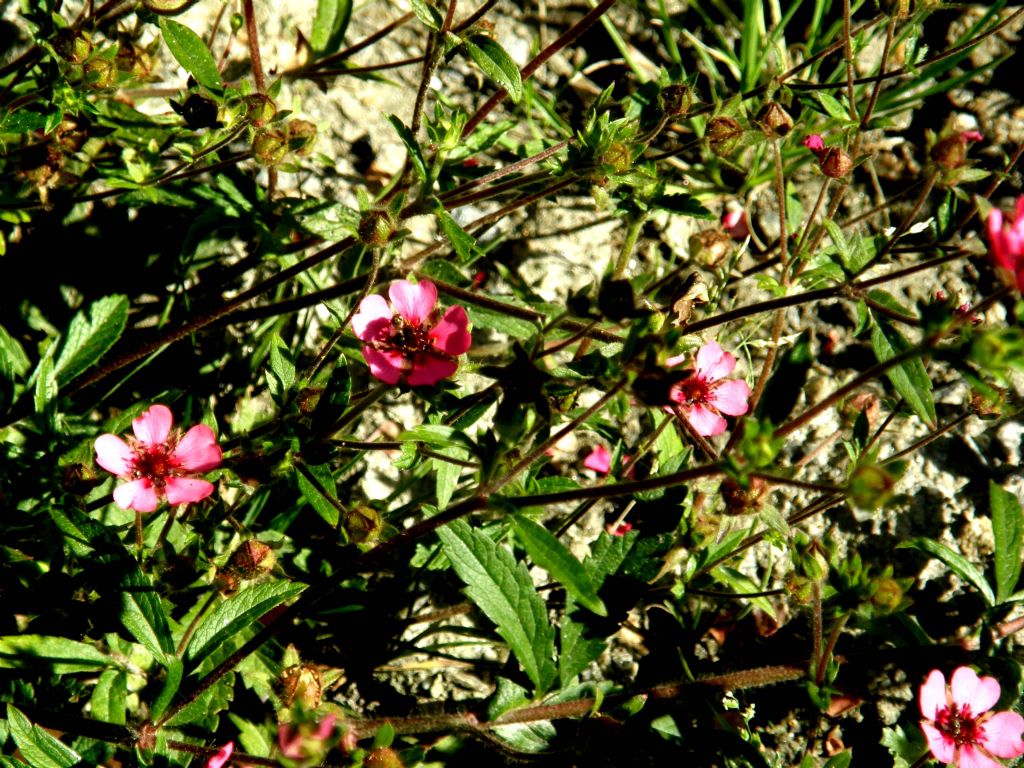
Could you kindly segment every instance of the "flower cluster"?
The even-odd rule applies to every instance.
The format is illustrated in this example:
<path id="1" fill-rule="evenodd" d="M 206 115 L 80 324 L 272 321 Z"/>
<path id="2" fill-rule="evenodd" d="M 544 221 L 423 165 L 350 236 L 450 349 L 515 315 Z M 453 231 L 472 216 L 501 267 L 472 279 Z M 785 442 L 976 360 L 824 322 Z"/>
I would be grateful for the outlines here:
<path id="1" fill-rule="evenodd" d="M 954 765 L 958 768 L 1003 768 L 996 758 L 1013 758 L 1024 754 L 1024 742 L 1021 737 L 1024 730 L 1024 717 L 1015 712 L 991 712 L 1000 697 L 1000 684 L 992 677 L 980 677 L 969 667 L 963 666 L 954 670 L 949 686 L 940 670 L 933 670 L 920 689 L 919 702 L 922 716 L 921 727 L 932 755 L 942 763 Z"/>
<path id="2" fill-rule="evenodd" d="M 1004 216 L 1001 210 L 997 208 L 993 209 L 987 219 L 987 234 L 991 249 L 991 256 L 996 265 L 1013 277 L 1019 290 L 1024 292 L 1024 194 L 1017 199 L 1014 215 L 1004 222 Z"/>
<path id="3" fill-rule="evenodd" d="M 458 366 L 457 357 L 469 349 L 471 341 L 465 309 L 455 305 L 442 314 L 437 306 L 437 289 L 430 281 L 422 280 L 415 284 L 405 280 L 392 282 L 388 292 L 390 302 L 380 295 L 369 295 L 362 300 L 351 322 L 355 335 L 365 343 L 362 352 L 373 376 L 388 384 L 397 384 L 401 379 L 411 386 L 432 385 L 454 374 Z"/>
<path id="4" fill-rule="evenodd" d="M 812 151 L 818 159 L 819 167 L 824 174 L 832 178 L 841 178 L 847 175 L 853 168 L 853 162 L 849 155 L 839 147 L 826 147 L 822 138 L 819 134 L 812 134 L 804 139 L 802 145 Z"/>
<path id="5" fill-rule="evenodd" d="M 139 512 L 153 512 L 164 497 L 171 506 L 197 502 L 209 496 L 214 490 L 213 484 L 195 476 L 220 466 L 223 455 L 212 430 L 206 425 L 195 425 L 183 435 L 177 430 L 172 430 L 173 416 L 169 408 L 157 403 L 131 422 L 134 434 L 126 440 L 112 434 L 103 434 L 95 440 L 96 461 L 101 467 L 128 482 L 118 486 L 113 493 L 114 500 L 122 509 L 133 509 Z"/>
<path id="6" fill-rule="evenodd" d="M 675 411 L 685 418 L 695 431 L 702 436 L 714 436 L 725 431 L 727 423 L 721 414 L 736 416 L 745 415 L 749 408 L 750 388 L 744 380 L 725 378 L 734 370 L 737 360 L 716 342 L 709 342 L 698 349 L 692 374 L 674 385 L 669 392 L 669 398 L 675 405 Z M 665 361 L 670 366 L 678 365 L 687 358 L 684 354 Z"/>

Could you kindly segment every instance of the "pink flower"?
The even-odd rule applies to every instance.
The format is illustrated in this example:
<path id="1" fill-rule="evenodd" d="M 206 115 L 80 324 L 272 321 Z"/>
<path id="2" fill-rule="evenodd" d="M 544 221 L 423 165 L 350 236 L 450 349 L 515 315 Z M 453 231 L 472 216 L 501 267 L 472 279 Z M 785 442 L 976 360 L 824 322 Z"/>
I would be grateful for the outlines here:
<path id="1" fill-rule="evenodd" d="M 209 496 L 214 490 L 214 484 L 194 476 L 220 466 L 223 455 L 212 430 L 206 425 L 194 425 L 184 436 L 177 430 L 172 431 L 173 415 L 165 405 L 152 406 L 132 422 L 134 437 L 129 436 L 127 442 L 114 434 L 103 434 L 95 440 L 96 461 L 102 468 L 128 481 L 114 489 L 113 499 L 122 509 L 134 509 L 139 512 L 152 512 L 157 508 L 160 499 L 166 497 L 168 504 L 175 505 L 197 502 Z"/>
<path id="2" fill-rule="evenodd" d="M 971 130 L 960 132 L 960 137 L 963 142 L 975 142 L 982 141 L 984 138 L 983 134 L 977 131 Z"/>
<path id="3" fill-rule="evenodd" d="M 727 211 L 722 218 L 722 226 L 730 237 L 734 240 L 742 241 L 749 236 L 750 232 L 745 211 L 741 208 L 734 208 Z"/>
<path id="4" fill-rule="evenodd" d="M 669 392 L 669 399 L 675 403 L 677 412 L 687 420 L 697 433 L 703 436 L 712 436 L 722 433 L 728 424 L 721 414 L 739 416 L 747 413 L 750 390 L 746 382 L 738 379 L 724 380 L 735 368 L 737 358 L 723 350 L 717 342 L 710 342 L 700 347 L 695 360 L 695 369 L 689 377 L 674 385 Z M 665 361 L 670 366 L 679 365 L 686 357 L 681 355 Z"/>
<path id="5" fill-rule="evenodd" d="M 802 143 L 804 147 L 809 149 L 816 154 L 824 151 L 825 147 L 822 137 L 818 134 L 812 134 L 805 138 Z"/>
<path id="6" fill-rule="evenodd" d="M 1021 737 L 1024 726 L 1024 717 L 1014 711 L 990 712 L 1000 697 L 1000 684 L 992 677 L 979 677 L 970 667 L 962 666 L 954 670 L 949 687 L 940 670 L 933 670 L 920 689 L 919 703 L 923 718 L 921 724 L 931 753 L 940 762 L 954 765 L 958 768 L 1003 768 L 995 758 L 1013 758 L 1024 754 L 1024 742 Z"/>
<path id="7" fill-rule="evenodd" d="M 234 742 L 228 742 L 216 753 L 210 757 L 206 768 L 222 768 L 229 762 L 234 749 Z"/>
<path id="8" fill-rule="evenodd" d="M 583 467 L 591 470 L 601 475 L 605 475 L 609 474 L 611 467 L 611 455 L 607 448 L 601 445 L 597 445 L 593 449 L 584 459 L 582 463 Z"/>
<path id="9" fill-rule="evenodd" d="M 614 536 L 623 537 L 632 530 L 632 524 L 627 522 L 626 523 L 614 524 L 610 524 L 606 525 L 605 529 L 608 534 Z"/>
<path id="10" fill-rule="evenodd" d="M 1017 199 L 1014 216 L 1004 224 L 1003 212 L 997 208 L 991 211 L 987 220 L 987 231 L 992 257 L 997 266 L 1015 276 L 1018 289 L 1024 292 L 1024 194 Z"/>
<path id="11" fill-rule="evenodd" d="M 454 373 L 459 365 L 455 357 L 468 351 L 471 341 L 465 309 L 460 306 L 452 306 L 442 315 L 437 305 L 437 289 L 430 281 L 422 280 L 415 284 L 397 279 L 389 288 L 390 303 L 379 295 L 370 295 L 363 299 L 351 321 L 356 337 L 367 343 L 362 351 L 372 375 L 388 384 L 395 384 L 401 379 L 411 386 L 432 385 Z"/>
<path id="12" fill-rule="evenodd" d="M 311 733 L 308 723 L 297 726 L 281 724 L 278 730 L 278 743 L 282 756 L 293 759 L 299 759 L 318 756 L 322 749 L 323 744 L 332 734 L 337 718 L 334 714 L 328 714 Z"/>

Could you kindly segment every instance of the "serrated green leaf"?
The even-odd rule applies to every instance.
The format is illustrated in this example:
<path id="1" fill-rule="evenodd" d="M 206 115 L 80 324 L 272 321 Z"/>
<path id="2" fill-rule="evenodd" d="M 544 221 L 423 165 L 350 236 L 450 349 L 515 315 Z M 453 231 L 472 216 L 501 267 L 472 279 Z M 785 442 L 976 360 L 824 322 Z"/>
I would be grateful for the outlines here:
<path id="1" fill-rule="evenodd" d="M 352 5 L 351 0 L 318 0 L 317 7 L 309 42 L 314 51 L 321 56 L 333 54 L 340 48 L 351 17 Z"/>
<path id="2" fill-rule="evenodd" d="M 87 318 L 84 312 L 77 313 L 71 322 L 65 335 L 59 356 L 54 365 L 54 374 L 60 384 L 65 384 L 97 362 L 117 340 L 123 332 L 127 322 L 129 303 L 124 295 L 114 295 L 99 299 L 90 305 Z"/>
<path id="3" fill-rule="evenodd" d="M 277 581 L 251 586 L 233 595 L 222 602 L 207 616 L 198 625 L 186 649 L 184 657 L 187 662 L 195 662 L 203 658 L 236 632 L 248 626 L 274 608 L 303 591 L 306 585 L 287 581 Z"/>
<path id="4" fill-rule="evenodd" d="M 135 561 L 126 561 L 130 564 L 122 580 L 122 600 L 121 621 L 135 639 L 147 649 L 161 665 L 166 665 L 168 657 L 173 656 L 175 650 L 163 605 L 148 576 L 142 573 Z"/>
<path id="5" fill-rule="evenodd" d="M 525 565 L 516 562 L 510 552 L 461 520 L 457 520 L 437 531 L 445 551 L 456 572 L 466 585 L 466 594 L 496 626 L 539 693 L 547 692 L 555 677 L 554 652 L 554 630 L 548 620 L 546 605 L 536 591 Z"/>
<path id="6" fill-rule="evenodd" d="M 603 653 L 608 644 L 599 639 L 584 637 L 584 627 L 578 622 L 563 617 L 560 627 L 560 653 L 558 658 L 560 683 L 563 688 L 571 684 L 575 678 Z"/>
<path id="7" fill-rule="evenodd" d="M 599 616 L 607 616 L 607 609 L 599 598 L 588 574 L 583 566 L 561 542 L 541 525 L 524 516 L 516 516 L 513 524 L 517 537 L 535 563 L 543 568 L 571 594 L 580 604 Z"/>
<path id="8" fill-rule="evenodd" d="M 326 464 L 317 465 L 303 464 L 302 468 L 296 468 L 296 478 L 299 489 L 303 496 L 323 519 L 333 527 L 337 527 L 340 514 L 337 504 L 331 502 L 336 500 L 336 484 L 330 466 Z M 307 471 L 312 478 L 307 477 L 303 469 Z"/>
<path id="9" fill-rule="evenodd" d="M 471 59 L 477 64 L 487 77 L 508 93 L 513 102 L 518 103 L 522 98 L 523 92 L 521 74 L 518 67 L 506 51 L 496 41 L 481 35 L 469 37 L 463 41 L 466 50 Z"/>
<path id="10" fill-rule="evenodd" d="M 270 345 L 269 364 L 272 372 L 280 388 L 278 392 L 282 394 L 291 388 L 295 381 L 296 368 L 286 346 L 279 335 L 275 335 Z"/>
<path id="11" fill-rule="evenodd" d="M 53 355 L 55 347 L 51 345 L 33 373 L 35 380 L 33 395 L 33 404 L 35 413 L 42 414 L 46 411 L 47 405 L 57 396 L 58 390 L 57 380 L 54 371 Z"/>
<path id="12" fill-rule="evenodd" d="M 35 725 L 19 710 L 13 704 L 7 704 L 7 717 L 10 727 L 10 732 L 22 755 L 33 768 L 70 768 L 80 762 L 81 758 L 77 753 L 49 734 Z"/>
<path id="13" fill-rule="evenodd" d="M 91 645 L 77 641 L 59 637 L 31 634 L 0 637 L 0 668 L 13 669 L 47 669 L 54 674 L 67 674 L 94 670 L 105 667 L 112 666 L 113 662 L 107 655 Z"/>
<path id="14" fill-rule="evenodd" d="M 202 85 L 211 89 L 221 89 L 222 83 L 216 62 L 203 39 L 187 26 L 168 18 L 160 18 L 159 25 L 168 49 L 177 62 Z"/>
<path id="15" fill-rule="evenodd" d="M 0 376 L 12 381 L 25 375 L 30 367 L 30 361 L 20 343 L 0 325 Z"/>
<path id="16" fill-rule="evenodd" d="M 651 205 L 674 213 L 700 219 L 710 220 L 716 218 L 714 214 L 702 205 L 696 197 L 683 193 L 676 194 L 662 194 L 655 197 L 650 201 Z"/>
<path id="17" fill-rule="evenodd" d="M 995 604 L 995 595 L 980 569 L 959 553 L 944 544 L 927 538 L 918 537 L 909 541 L 898 544 L 897 548 L 909 548 L 918 550 L 928 554 L 944 563 L 961 578 L 975 587 L 990 607 Z"/>
<path id="18" fill-rule="evenodd" d="M 935 424 L 936 415 L 934 403 L 931 392 L 931 383 L 921 358 L 913 358 L 887 370 L 886 374 L 895 389 L 917 415 L 930 425 Z M 876 318 L 876 324 L 871 333 L 872 346 L 878 361 L 884 362 L 911 348 L 911 344 L 888 322 L 880 318 Z"/>
<path id="19" fill-rule="evenodd" d="M 1001 605 L 1013 594 L 1020 577 L 1022 562 L 1022 546 L 1024 546 L 1024 523 L 1020 501 L 1016 496 L 990 481 L 990 507 L 995 549 L 996 602 Z"/>
<path id="20" fill-rule="evenodd" d="M 437 505 L 439 510 L 446 509 L 457 486 L 458 480 L 465 467 L 453 462 L 437 458 L 431 458 L 436 474 L 436 483 Z M 462 448 L 452 447 L 444 447 L 437 452 L 456 460 L 464 461 L 469 458 L 468 452 Z"/>
<path id="21" fill-rule="evenodd" d="M 126 724 L 127 693 L 127 676 L 123 670 L 106 670 L 100 676 L 90 696 L 90 713 L 93 718 L 100 721 L 120 725 Z"/>

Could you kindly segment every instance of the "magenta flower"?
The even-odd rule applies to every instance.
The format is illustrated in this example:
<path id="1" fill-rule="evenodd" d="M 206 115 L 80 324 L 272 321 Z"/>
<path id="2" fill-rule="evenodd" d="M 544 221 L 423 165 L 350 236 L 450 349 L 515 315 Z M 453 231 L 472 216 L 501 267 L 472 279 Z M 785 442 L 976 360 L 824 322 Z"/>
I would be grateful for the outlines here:
<path id="1" fill-rule="evenodd" d="M 172 431 L 173 415 L 165 405 L 152 406 L 131 422 L 134 434 L 125 441 L 113 434 L 103 434 L 95 440 L 96 461 L 102 468 L 128 481 L 114 489 L 113 499 L 122 509 L 133 509 L 139 512 L 153 512 L 164 497 L 171 506 L 197 502 L 209 496 L 214 490 L 214 484 L 194 476 L 215 468 L 221 464 L 222 454 L 212 430 L 206 425 L 194 425 L 184 436 L 177 430 Z"/>
<path id="2" fill-rule="evenodd" d="M 803 140 L 802 145 L 816 154 L 824 151 L 825 147 L 823 139 L 820 134 L 811 134 Z"/>
<path id="3" fill-rule="evenodd" d="M 208 760 L 206 768 L 222 768 L 229 762 L 234 749 L 234 742 L 228 742 L 216 753 Z"/>
<path id="4" fill-rule="evenodd" d="M 415 284 L 404 280 L 396 280 L 389 288 L 390 303 L 381 295 L 369 295 L 362 300 L 351 322 L 356 336 L 367 344 L 362 351 L 372 375 L 388 384 L 395 384 L 401 379 L 411 386 L 432 385 L 454 373 L 458 366 L 457 357 L 469 349 L 471 341 L 465 309 L 460 306 L 452 306 L 442 315 L 437 305 L 437 290 L 433 283 L 424 279 Z"/>
<path id="5" fill-rule="evenodd" d="M 990 712 L 1000 697 L 1000 684 L 992 677 L 979 677 L 970 667 L 962 666 L 954 670 L 949 687 L 940 670 L 933 670 L 920 689 L 919 703 L 923 718 L 921 724 L 931 753 L 940 762 L 962 768 L 1004 768 L 995 758 L 1013 758 L 1024 754 L 1024 742 L 1021 737 L 1024 726 L 1024 717 L 1014 711 Z"/>
<path id="6" fill-rule="evenodd" d="M 309 723 L 297 726 L 285 724 L 279 725 L 278 734 L 278 744 L 283 756 L 292 759 L 298 759 L 321 756 L 326 740 L 332 735 L 337 718 L 334 714 L 329 714 L 321 721 L 315 730 L 311 730 Z"/>
<path id="7" fill-rule="evenodd" d="M 750 234 L 746 213 L 742 208 L 733 208 L 724 213 L 722 219 L 722 226 L 731 239 L 739 241 L 745 240 Z"/>
<path id="8" fill-rule="evenodd" d="M 669 397 L 678 413 L 685 418 L 700 436 L 712 436 L 722 433 L 728 424 L 721 414 L 736 416 L 747 414 L 750 389 L 745 381 L 738 379 L 725 379 L 735 368 L 737 358 L 723 350 L 717 342 L 710 342 L 700 347 L 695 360 L 695 368 L 690 376 L 672 386 Z M 684 354 L 665 361 L 670 366 L 679 365 L 685 358 Z"/>
<path id="9" fill-rule="evenodd" d="M 1002 211 L 996 208 L 991 211 L 987 220 L 987 232 L 990 245 L 992 258 L 998 267 L 1006 271 L 1015 277 L 1018 290 L 1024 292 L 1024 194 L 1017 199 L 1014 216 L 1004 224 L 1004 217 Z"/>
<path id="10" fill-rule="evenodd" d="M 589 469 L 601 475 L 605 475 L 609 474 L 611 467 L 611 455 L 607 448 L 601 445 L 597 445 L 593 449 L 583 460 L 582 465 L 584 468 Z"/>

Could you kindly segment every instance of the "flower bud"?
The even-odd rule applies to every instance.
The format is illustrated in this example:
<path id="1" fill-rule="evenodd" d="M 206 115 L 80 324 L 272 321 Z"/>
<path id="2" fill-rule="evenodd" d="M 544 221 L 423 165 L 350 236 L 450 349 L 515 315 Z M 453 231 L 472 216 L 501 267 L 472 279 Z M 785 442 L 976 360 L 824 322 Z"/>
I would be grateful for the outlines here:
<path id="1" fill-rule="evenodd" d="M 850 478 L 849 485 L 849 499 L 859 509 L 872 510 L 885 506 L 893 498 L 897 477 L 879 466 L 870 464 L 864 464 L 855 468 Z"/>
<path id="2" fill-rule="evenodd" d="M 364 505 L 360 505 L 351 509 L 345 516 L 343 523 L 346 533 L 350 541 L 357 544 L 373 541 L 378 537 L 382 526 L 380 514 L 373 508 Z"/>
<path id="3" fill-rule="evenodd" d="M 152 70 L 152 59 L 148 52 L 130 42 L 123 42 L 119 44 L 115 58 L 115 64 L 118 70 L 139 78 L 147 78 Z"/>
<path id="4" fill-rule="evenodd" d="M 704 266 L 713 267 L 720 263 L 729 254 L 732 242 L 730 236 L 718 229 L 710 229 L 696 233 L 689 238 L 690 256 Z"/>
<path id="5" fill-rule="evenodd" d="M 774 101 L 766 102 L 759 114 L 757 120 L 765 132 L 769 136 L 773 135 L 781 137 L 787 135 L 791 130 L 793 126 L 792 118 L 780 104 Z"/>
<path id="6" fill-rule="evenodd" d="M 692 102 L 692 92 L 688 85 L 682 84 L 673 84 L 662 89 L 660 95 L 663 112 L 667 115 L 673 117 L 682 116 L 689 112 Z"/>
<path id="7" fill-rule="evenodd" d="M 844 177 L 852 170 L 853 164 L 852 160 L 846 152 L 838 147 L 827 147 L 819 158 L 819 167 L 826 176 L 837 179 Z"/>
<path id="8" fill-rule="evenodd" d="M 83 67 L 83 74 L 86 83 L 95 88 L 107 88 L 113 85 L 116 77 L 117 71 L 115 62 L 102 56 L 98 56 L 88 60 Z"/>
<path id="9" fill-rule="evenodd" d="M 82 63 L 88 58 L 94 48 L 91 41 L 84 33 L 67 30 L 62 30 L 54 39 L 53 46 L 56 53 L 67 61 L 73 63 Z"/>
<path id="10" fill-rule="evenodd" d="M 891 612 L 898 608 L 903 599 L 904 591 L 898 581 L 890 577 L 879 578 L 875 582 L 875 589 L 870 599 L 872 604 L 886 612 Z"/>
<path id="11" fill-rule="evenodd" d="M 396 752 L 392 749 L 388 747 L 381 747 L 370 751 L 364 760 L 363 765 L 367 768 L 404 768 L 404 764 Z"/>
<path id="12" fill-rule="evenodd" d="M 632 154 L 629 145 L 623 142 L 613 142 L 601 157 L 601 162 L 612 167 L 616 173 L 625 173 L 632 169 L 633 163 Z"/>
<path id="13" fill-rule="evenodd" d="M 316 126 L 311 122 L 297 119 L 288 122 L 285 129 L 288 139 L 289 149 L 302 157 L 310 154 L 315 143 L 317 132 Z"/>
<path id="14" fill-rule="evenodd" d="M 323 685 L 323 680 L 319 669 L 311 665 L 295 665 L 285 669 L 276 682 L 278 693 L 285 706 L 289 708 L 298 700 L 306 710 L 315 710 L 320 704 L 322 699 Z"/>
<path id="15" fill-rule="evenodd" d="M 276 563 L 276 559 L 270 546 L 256 540 L 249 540 L 244 542 L 232 554 L 228 562 L 228 569 L 245 579 L 251 579 L 272 571 Z"/>
<path id="16" fill-rule="evenodd" d="M 276 129 L 264 129 L 259 130 L 254 137 L 252 145 L 252 150 L 255 157 L 262 165 L 272 166 L 278 164 L 284 159 L 288 151 L 288 142 L 287 137 L 283 131 Z"/>
<path id="17" fill-rule="evenodd" d="M 706 137 L 708 144 L 714 153 L 720 156 L 730 154 L 735 147 L 743 133 L 743 127 L 733 118 L 723 116 L 711 119 L 707 124 Z"/>
<path id="18" fill-rule="evenodd" d="M 361 242 L 370 247 L 379 247 L 385 245 L 394 233 L 396 228 L 389 211 L 379 209 L 373 209 L 364 214 L 358 226 L 358 234 Z"/>
<path id="19" fill-rule="evenodd" d="M 732 478 L 727 477 L 721 482 L 720 491 L 726 506 L 726 514 L 735 515 L 756 513 L 760 508 L 768 489 L 765 481 L 759 477 L 752 477 L 749 481 L 749 487 L 745 488 Z"/>
<path id="20" fill-rule="evenodd" d="M 260 128 L 267 124 L 273 118 L 276 113 L 276 106 L 273 100 L 264 94 L 257 93 L 244 97 L 243 101 L 245 112 L 245 118 L 253 127 Z"/>

